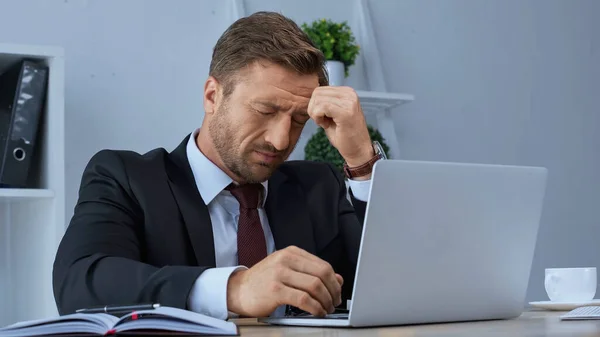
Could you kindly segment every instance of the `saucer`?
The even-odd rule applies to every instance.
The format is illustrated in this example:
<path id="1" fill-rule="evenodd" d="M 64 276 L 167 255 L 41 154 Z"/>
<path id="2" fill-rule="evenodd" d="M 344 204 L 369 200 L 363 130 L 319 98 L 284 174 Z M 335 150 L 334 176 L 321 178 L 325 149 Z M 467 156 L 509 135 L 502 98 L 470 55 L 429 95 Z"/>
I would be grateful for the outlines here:
<path id="1" fill-rule="evenodd" d="M 570 311 L 579 307 L 590 306 L 600 306 L 600 299 L 592 299 L 594 300 L 583 302 L 564 302 L 544 301 L 528 302 L 532 307 L 544 309 L 548 310 L 563 311 Z"/>

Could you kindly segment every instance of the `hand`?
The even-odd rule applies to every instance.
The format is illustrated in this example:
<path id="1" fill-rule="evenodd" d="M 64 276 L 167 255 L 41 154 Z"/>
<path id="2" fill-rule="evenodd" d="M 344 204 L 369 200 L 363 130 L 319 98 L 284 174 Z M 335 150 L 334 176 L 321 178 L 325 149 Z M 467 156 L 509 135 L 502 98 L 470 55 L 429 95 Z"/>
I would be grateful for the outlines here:
<path id="1" fill-rule="evenodd" d="M 233 273 L 229 280 L 227 290 L 227 306 L 229 311 L 246 317 L 264 317 L 270 315 L 279 305 L 291 305 L 317 316 L 321 317 L 333 312 L 336 306 L 341 305 L 341 289 L 343 282 L 342 277 L 334 272 L 332 268 L 328 263 L 309 253 L 299 248 L 292 246 L 271 254 L 251 268 Z"/>
<path id="2" fill-rule="evenodd" d="M 366 121 L 357 94 L 351 87 L 322 86 L 315 89 L 309 102 L 308 109 L 309 116 L 314 120 L 316 124 L 323 128 L 330 142 L 339 152 L 346 162 L 350 167 L 362 165 L 371 159 L 375 154 L 368 131 Z"/>

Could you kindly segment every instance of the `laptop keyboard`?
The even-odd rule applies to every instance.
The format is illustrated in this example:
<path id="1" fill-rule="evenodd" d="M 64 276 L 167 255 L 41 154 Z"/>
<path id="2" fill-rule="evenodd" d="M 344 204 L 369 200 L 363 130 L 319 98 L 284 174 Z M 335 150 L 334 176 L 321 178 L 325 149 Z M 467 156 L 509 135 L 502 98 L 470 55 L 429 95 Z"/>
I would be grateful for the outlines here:
<path id="1" fill-rule="evenodd" d="M 349 315 L 346 313 L 337 314 L 333 313 L 335 314 L 329 314 L 324 317 L 316 317 L 310 314 L 302 315 L 287 316 L 288 318 L 301 319 L 348 319 Z"/>
<path id="2" fill-rule="evenodd" d="M 291 318 L 299 318 L 322 319 L 347 319 L 349 318 L 349 314 L 348 310 L 344 309 L 336 309 L 336 312 L 329 314 L 324 317 L 317 317 L 312 315 L 312 314 L 302 311 L 291 311 L 286 314 L 286 317 Z"/>

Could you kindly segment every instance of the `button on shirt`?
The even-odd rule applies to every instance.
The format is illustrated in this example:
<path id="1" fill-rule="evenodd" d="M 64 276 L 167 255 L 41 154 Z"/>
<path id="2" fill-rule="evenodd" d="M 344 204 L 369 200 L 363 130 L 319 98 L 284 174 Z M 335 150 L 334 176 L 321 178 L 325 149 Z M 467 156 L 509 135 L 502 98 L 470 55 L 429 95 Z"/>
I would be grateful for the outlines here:
<path id="1" fill-rule="evenodd" d="M 197 129 L 191 135 L 187 145 L 187 156 L 195 181 L 198 190 L 209 211 L 213 232 L 216 268 L 206 269 L 198 278 L 194 284 L 188 298 L 188 309 L 195 312 L 221 319 L 229 318 L 229 313 L 227 309 L 227 284 L 230 276 L 235 270 L 247 268 L 238 265 L 237 254 L 237 231 L 239 215 L 239 204 L 237 200 L 226 188 L 233 180 L 213 163 L 199 150 L 195 141 L 199 130 Z M 275 252 L 275 245 L 264 207 L 265 202 L 268 196 L 268 181 L 263 182 L 264 192 L 261 206 L 258 211 L 266 242 L 267 254 Z M 362 181 L 349 180 L 349 184 L 357 200 L 367 201 L 370 185 L 370 180 Z M 282 312 L 280 307 L 275 314 Z"/>

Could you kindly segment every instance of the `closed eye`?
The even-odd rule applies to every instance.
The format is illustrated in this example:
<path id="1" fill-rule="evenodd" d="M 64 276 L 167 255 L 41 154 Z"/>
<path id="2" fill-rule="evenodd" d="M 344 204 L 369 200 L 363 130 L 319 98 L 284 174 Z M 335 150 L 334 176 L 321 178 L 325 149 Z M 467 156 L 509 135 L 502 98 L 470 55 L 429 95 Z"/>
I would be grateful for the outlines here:
<path id="1" fill-rule="evenodd" d="M 272 115 L 276 113 L 273 111 L 257 110 L 256 109 L 254 110 L 262 115 Z"/>
<path id="2" fill-rule="evenodd" d="M 308 120 L 310 119 L 309 115 L 296 115 L 298 116 L 294 116 L 293 121 L 297 124 L 301 126 L 305 125 Z"/>

